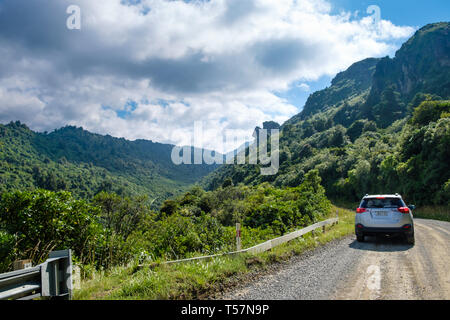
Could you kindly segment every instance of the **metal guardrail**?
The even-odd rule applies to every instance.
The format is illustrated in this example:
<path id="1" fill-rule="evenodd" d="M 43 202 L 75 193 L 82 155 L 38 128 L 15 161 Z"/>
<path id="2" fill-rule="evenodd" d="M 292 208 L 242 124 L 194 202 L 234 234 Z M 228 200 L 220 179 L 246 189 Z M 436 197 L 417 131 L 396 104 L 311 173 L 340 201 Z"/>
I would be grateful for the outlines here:
<path id="1" fill-rule="evenodd" d="M 339 221 L 338 217 L 322 221 L 309 226 L 284 235 L 280 237 L 269 240 L 265 242 L 252 247 L 232 252 L 191 258 L 162 262 L 162 264 L 169 264 L 201 260 L 205 260 L 213 258 L 227 255 L 231 255 L 243 253 L 249 253 L 254 254 L 262 252 L 267 251 L 286 242 L 302 236 L 319 228 L 325 228 L 325 226 L 330 224 L 334 225 Z"/>
<path id="2" fill-rule="evenodd" d="M 323 228 L 329 224 L 334 224 L 338 222 L 338 218 L 334 218 L 319 222 L 304 228 L 287 234 L 280 237 L 269 240 L 265 242 L 249 248 L 240 251 L 251 253 L 254 254 L 262 252 L 267 251 L 273 248 L 289 241 L 302 236 L 319 228 Z"/>
<path id="3" fill-rule="evenodd" d="M 68 250 L 54 251 L 49 254 L 49 258 L 43 263 L 37 266 L 25 269 L 0 274 L 0 300 L 29 300 L 40 297 L 51 297 L 63 299 L 71 299 L 72 295 L 72 264 L 71 249 Z"/>

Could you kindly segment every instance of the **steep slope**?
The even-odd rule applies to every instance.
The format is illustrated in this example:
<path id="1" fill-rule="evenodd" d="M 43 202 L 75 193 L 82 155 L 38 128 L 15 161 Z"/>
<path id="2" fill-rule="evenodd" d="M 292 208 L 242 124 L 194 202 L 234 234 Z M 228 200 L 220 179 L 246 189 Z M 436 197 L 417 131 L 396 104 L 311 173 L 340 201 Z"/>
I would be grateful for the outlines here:
<path id="1" fill-rule="evenodd" d="M 446 98 L 450 97 L 450 27 L 448 23 L 434 23 L 426 26 L 417 31 L 414 36 L 405 42 L 392 60 L 388 57 L 384 58 L 377 64 L 372 83 L 371 91 L 364 107 L 363 115 L 371 120 L 375 120 L 380 127 L 387 127 L 395 121 L 404 117 L 408 111 L 407 107 L 417 94 L 432 94 L 435 99 Z"/>
<path id="2" fill-rule="evenodd" d="M 323 90 L 318 91 L 310 95 L 301 113 L 293 117 L 285 123 L 290 124 L 306 119 L 319 112 L 322 112 L 334 107 L 338 106 L 348 100 L 359 96 L 367 92 L 371 87 L 373 74 L 380 59 L 373 58 L 369 58 L 356 63 L 355 63 L 346 70 L 337 74 L 335 78 L 331 81 L 331 86 Z"/>
<path id="3" fill-rule="evenodd" d="M 155 204 L 161 203 L 165 199 L 182 190 L 216 168 L 218 166 L 198 165 L 175 165 L 171 160 L 172 145 L 162 144 L 144 140 L 130 141 L 91 133 L 81 128 L 71 127 L 65 127 L 48 134 L 34 132 L 19 122 L 13 122 L 7 125 L 0 125 L 0 191 L 40 187 L 51 190 L 69 190 L 81 197 L 90 197 L 100 191 L 112 191 L 122 194 L 147 194 L 153 198 L 157 198 Z"/>
<path id="4" fill-rule="evenodd" d="M 242 165 L 223 166 L 203 179 L 204 186 L 210 189 L 218 188 L 228 177 L 233 183 L 256 184 L 267 181 L 277 186 L 295 186 L 302 183 L 305 173 L 313 169 L 318 169 L 329 197 L 354 201 L 366 192 L 400 192 L 419 203 L 446 203 L 450 186 L 450 171 L 446 149 L 450 149 L 448 101 L 443 101 L 450 98 L 450 72 L 449 23 L 437 23 L 423 27 L 399 49 L 394 58 L 368 59 L 356 63 L 333 79 L 331 86 L 310 96 L 302 112 L 283 124 L 280 140 L 280 170 L 274 176 L 260 176 L 258 166 Z M 437 110 L 443 110 L 438 117 L 425 116 L 426 120 L 419 125 L 410 119 L 413 112 L 432 114 Z M 434 156 L 424 155 L 425 150 Z"/>

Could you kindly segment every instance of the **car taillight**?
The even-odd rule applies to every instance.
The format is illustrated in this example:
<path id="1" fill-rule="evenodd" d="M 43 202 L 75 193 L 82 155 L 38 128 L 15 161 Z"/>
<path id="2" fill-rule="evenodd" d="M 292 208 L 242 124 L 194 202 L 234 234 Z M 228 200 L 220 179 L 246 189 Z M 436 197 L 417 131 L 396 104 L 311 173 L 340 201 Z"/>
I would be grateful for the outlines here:
<path id="1" fill-rule="evenodd" d="M 366 208 L 357 208 L 356 211 L 356 213 L 363 213 L 367 211 Z"/>
<path id="2" fill-rule="evenodd" d="M 409 208 L 407 207 L 399 207 L 397 210 L 402 213 L 407 214 L 409 213 Z"/>

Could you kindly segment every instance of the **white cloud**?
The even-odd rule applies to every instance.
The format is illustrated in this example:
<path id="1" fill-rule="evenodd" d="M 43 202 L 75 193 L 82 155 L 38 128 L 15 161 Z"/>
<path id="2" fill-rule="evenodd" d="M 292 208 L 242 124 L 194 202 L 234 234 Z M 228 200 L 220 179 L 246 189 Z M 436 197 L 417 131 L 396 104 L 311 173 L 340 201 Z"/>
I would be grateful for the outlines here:
<path id="1" fill-rule="evenodd" d="M 5 0 L 0 6 L 0 52 L 3 58 L 0 62 L 0 121 L 21 120 L 37 130 L 49 130 L 67 124 L 79 125 L 89 130 L 133 139 L 142 138 L 177 144 L 189 144 L 194 121 L 203 120 L 207 128 L 207 147 L 218 148 L 225 129 L 235 129 L 250 135 L 254 127 L 267 120 L 284 121 L 298 112 L 298 107 L 275 95 L 276 91 L 288 90 L 292 83 L 315 80 L 324 75 L 333 75 L 362 58 L 392 54 L 395 48 L 392 43 L 411 35 L 413 28 L 397 26 L 384 19 L 376 27 L 371 16 L 357 20 L 351 11 L 332 16 L 330 3 L 323 0 L 241 0 L 183 1 L 143 0 L 136 5 L 126 5 L 120 0 L 101 1 L 81 0 L 48 1 L 46 7 L 38 0 L 23 1 Z M 74 2 L 82 9 L 82 30 L 70 31 L 65 28 L 65 8 Z M 130 100 L 138 103 L 135 109 L 123 110 Z M 301 83 L 300 90 L 309 90 L 306 83 Z M 127 117 L 119 117 L 120 110 L 127 113 Z"/>
<path id="2" fill-rule="evenodd" d="M 302 91 L 309 92 L 310 90 L 310 86 L 306 83 L 301 83 L 296 86 L 302 90 Z"/>

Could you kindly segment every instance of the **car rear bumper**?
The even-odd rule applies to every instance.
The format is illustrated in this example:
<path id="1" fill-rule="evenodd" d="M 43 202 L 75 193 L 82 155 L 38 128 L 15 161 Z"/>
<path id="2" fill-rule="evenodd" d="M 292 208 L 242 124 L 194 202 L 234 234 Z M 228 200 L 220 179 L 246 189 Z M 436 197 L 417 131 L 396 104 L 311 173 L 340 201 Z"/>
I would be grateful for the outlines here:
<path id="1" fill-rule="evenodd" d="M 409 224 L 406 224 L 399 228 L 398 227 L 394 228 L 390 227 L 366 227 L 361 224 L 357 224 L 356 226 L 355 224 L 355 233 L 358 234 L 370 235 L 371 234 L 399 234 L 397 233 L 406 234 L 412 234 L 413 232 L 413 225 Z"/>

